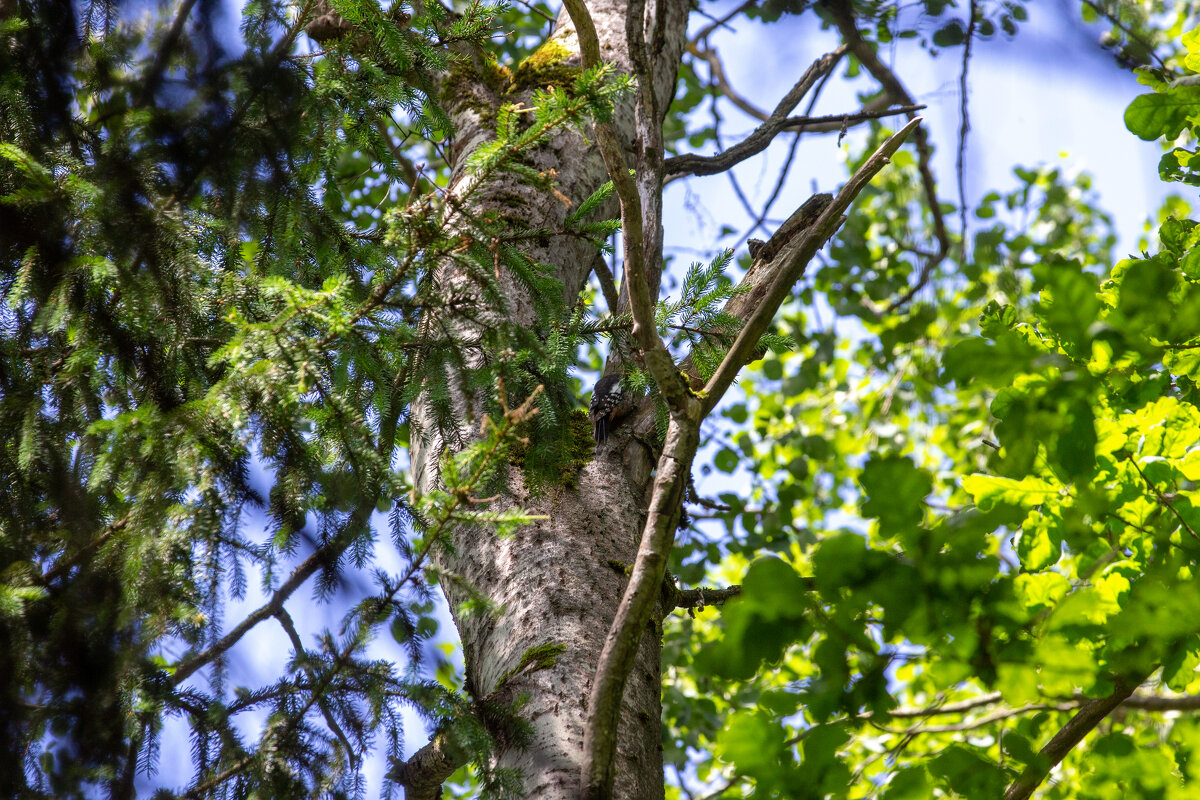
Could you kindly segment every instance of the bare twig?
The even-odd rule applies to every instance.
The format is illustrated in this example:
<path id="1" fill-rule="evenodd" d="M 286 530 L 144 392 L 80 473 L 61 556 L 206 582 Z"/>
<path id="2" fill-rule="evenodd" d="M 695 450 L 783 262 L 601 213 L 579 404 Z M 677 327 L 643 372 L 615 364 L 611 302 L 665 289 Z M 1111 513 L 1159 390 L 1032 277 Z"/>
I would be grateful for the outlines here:
<path id="1" fill-rule="evenodd" d="M 526 0 L 517 0 L 520 4 L 524 6 L 534 13 L 546 20 L 553 26 L 556 22 L 555 18 L 547 14 L 536 6 L 534 3 L 529 2 Z"/>
<path id="2" fill-rule="evenodd" d="M 745 98 L 732 87 L 725 73 L 719 54 L 714 50 L 693 45 L 689 45 L 687 49 L 698 58 L 704 61 L 709 65 L 712 82 L 731 103 L 748 115 L 762 122 L 766 122 L 771 117 Z"/>
<path id="3" fill-rule="evenodd" d="M 757 5 L 758 0 L 747 0 L 723 17 L 715 20 L 709 25 L 701 29 L 692 39 L 690 43 L 694 44 L 704 41 L 716 30 L 721 27 L 726 26 L 729 21 L 753 7 Z"/>
<path id="4" fill-rule="evenodd" d="M 784 121 L 783 130 L 788 131 L 808 132 L 839 131 L 845 126 L 856 124 L 866 121 L 904 114 L 910 115 L 927 108 L 926 104 L 916 104 L 887 107 L 876 109 L 869 107 L 854 113 L 836 114 L 831 115 L 790 117 Z"/>
<path id="5" fill-rule="evenodd" d="M 730 167 L 766 149 L 786 124 L 789 115 L 818 80 L 831 70 L 846 51 L 844 46 L 816 60 L 779 103 L 766 122 L 754 131 L 744 140 L 717 157 L 706 157 L 688 154 L 668 159 L 664 162 L 664 175 L 682 174 L 709 175 L 725 171 Z M 714 163 L 713 158 L 721 158 Z"/>
<path id="6" fill-rule="evenodd" d="M 968 74 L 969 62 L 979 11 L 978 0 L 970 0 L 970 14 L 965 39 L 960 76 L 960 126 L 956 165 L 958 189 L 960 222 L 960 247 L 962 260 L 965 264 L 967 253 L 967 212 L 965 182 L 965 154 L 967 139 L 970 128 L 969 115 Z"/>
<path id="7" fill-rule="evenodd" d="M 597 276 L 603 294 L 608 305 L 610 314 L 619 314 L 619 293 L 615 284 L 614 277 L 605 260 L 603 252 L 597 251 L 593 266 L 593 270 Z"/>

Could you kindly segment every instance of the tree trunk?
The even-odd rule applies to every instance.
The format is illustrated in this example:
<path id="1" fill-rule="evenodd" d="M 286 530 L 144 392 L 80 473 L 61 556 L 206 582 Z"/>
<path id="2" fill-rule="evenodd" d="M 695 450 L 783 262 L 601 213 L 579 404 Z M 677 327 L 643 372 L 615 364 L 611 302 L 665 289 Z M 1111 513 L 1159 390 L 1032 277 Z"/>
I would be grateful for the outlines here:
<path id="1" fill-rule="evenodd" d="M 452 533 L 454 552 L 439 555 L 438 568 L 454 579 L 441 581 L 463 641 L 468 689 L 478 699 L 498 690 L 503 698 L 529 697 L 520 714 L 533 726 L 532 743 L 502 750 L 496 766 L 521 770 L 525 798 L 577 798 L 586 708 L 598 658 L 637 551 L 653 461 L 645 447 L 619 432 L 579 474 L 577 488 L 555 487 L 532 498 L 523 490 L 519 470 L 513 469 L 508 492 L 492 506 L 519 506 L 548 518 L 503 540 L 487 529 L 460 528 Z M 663 796 L 660 720 L 660 625 L 646 629 L 624 697 L 618 733 L 616 798 L 653 798 Z M 609 178 L 595 146 L 574 132 L 563 132 L 533 157 L 540 170 L 555 169 L 561 192 L 577 204 Z M 664 0 L 647 8 L 645 29 L 652 77 L 659 97 L 671 98 L 684 45 L 688 3 L 684 0 Z M 447 87 L 446 100 L 459 128 L 454 156 L 459 166 L 470 151 L 489 136 L 484 109 L 502 102 L 494 85 L 479 76 Z M 473 199 L 475 213 L 491 210 L 518 216 L 532 226 L 559 227 L 568 209 L 557 199 L 504 178 Z M 586 283 L 596 253 L 567 236 L 531 248 L 530 257 L 556 266 L 570 303 Z M 588 4 L 601 40 L 602 57 L 626 73 L 632 70 L 625 37 L 627 3 L 607 0 Z M 432 487 L 442 445 L 436 442 L 417 443 L 415 436 L 411 462 L 419 491 Z M 550 40 L 571 54 L 564 63 L 577 68 L 580 62 L 578 39 L 564 11 Z M 557 644 L 566 648 L 553 664 L 541 669 L 518 669 L 538 647 Z M 629 153 L 635 137 L 631 101 L 624 102 L 613 120 Z M 510 312 L 532 323 L 532 305 L 510 281 Z M 474 611 L 467 588 L 489 599 L 495 612 Z M 428 412 L 419 401 L 412 410 L 417 420 L 428 419 Z M 506 102 L 530 101 L 528 94 L 504 97 Z M 450 187 L 458 185 L 464 177 L 457 167 Z M 450 274 L 438 276 L 449 285 L 455 281 Z"/>

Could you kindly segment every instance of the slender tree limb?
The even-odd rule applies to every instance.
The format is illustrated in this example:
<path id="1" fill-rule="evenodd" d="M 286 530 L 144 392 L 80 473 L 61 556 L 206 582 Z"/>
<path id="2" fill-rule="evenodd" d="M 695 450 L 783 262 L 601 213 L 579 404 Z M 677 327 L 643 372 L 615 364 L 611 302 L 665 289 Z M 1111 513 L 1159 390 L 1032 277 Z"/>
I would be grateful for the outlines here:
<path id="1" fill-rule="evenodd" d="M 970 130 L 969 111 L 969 91 L 968 74 L 970 57 L 979 14 L 979 5 L 977 0 L 970 0 L 970 13 L 961 63 L 960 80 L 960 127 L 956 163 L 956 175 L 958 186 L 960 229 L 960 248 L 962 261 L 965 263 L 967 255 L 967 207 L 965 185 L 965 154 L 968 135 Z"/>
<path id="2" fill-rule="evenodd" d="M 1039 711 L 1050 710 L 1064 712 L 1074 710 L 1080 707 L 1077 702 L 1066 702 L 1062 703 L 1035 703 L 1017 707 L 998 709 L 982 716 L 955 723 L 932 725 L 921 723 L 904 730 L 893 730 L 880 725 L 880 729 L 894 734 L 908 736 L 924 734 L 965 732 L 978 729 L 999 721 Z"/>
<path id="3" fill-rule="evenodd" d="M 911 287 L 881 310 L 876 308 L 876 314 L 881 317 L 908 303 L 928 282 L 933 272 L 950 251 L 950 242 L 943 214 L 937 196 L 937 184 L 931 168 L 932 150 L 926 132 L 922 128 L 917 130 L 914 140 L 918 153 L 918 167 L 926 200 L 934 225 L 934 233 L 939 248 L 923 265 L 917 280 Z M 850 0 L 825 0 L 826 6 L 831 12 L 834 21 L 842 35 L 846 46 L 859 60 L 867 71 L 877 80 L 894 103 L 914 106 L 915 101 L 891 69 L 880 60 L 874 48 L 863 39 L 857 28 Z"/>
<path id="4" fill-rule="evenodd" d="M 845 126 L 857 124 L 866 121 L 904 114 L 909 115 L 927 108 L 925 104 L 890 106 L 882 102 L 883 108 L 871 108 L 868 102 L 868 106 L 858 112 L 832 115 L 790 117 L 785 120 L 783 128 L 785 131 L 812 132 L 828 132 L 841 130 Z"/>
<path id="5" fill-rule="evenodd" d="M 633 179 L 615 128 L 611 123 L 597 121 L 594 128 L 601 154 L 620 201 L 624 250 L 625 275 L 624 286 L 628 288 L 631 309 L 634 320 L 633 336 L 642 352 L 645 363 L 668 404 L 675 410 L 686 406 L 688 395 L 686 384 L 678 374 L 669 353 L 657 335 L 654 325 L 654 298 L 650 296 L 646 272 L 642 203 L 638 188 Z M 595 27 L 584 0 L 565 0 L 564 4 L 576 29 L 584 68 L 591 69 L 600 64 L 599 42 Z"/>
<path id="6" fill-rule="evenodd" d="M 287 599 L 323 566 L 331 562 L 342 549 L 342 537 L 338 537 L 329 543 L 317 549 L 298 566 L 272 595 L 271 599 L 246 616 L 236 627 L 204 651 L 184 658 L 177 665 L 170 679 L 172 686 L 178 686 L 200 669 L 217 659 L 230 649 L 258 624 L 274 616 L 283 609 Z"/>
<path id="7" fill-rule="evenodd" d="M 1124 702 L 1134 691 L 1140 683 L 1140 679 L 1130 680 L 1118 679 L 1113 692 L 1106 697 L 1088 700 L 1039 753 L 1035 764 L 1029 766 L 1021 776 L 1009 786 L 1003 800 L 1027 800 L 1053 768 L 1092 730 L 1113 710 Z"/>
<path id="8" fill-rule="evenodd" d="M 176 666 L 170 678 L 171 686 L 178 686 L 197 671 L 223 655 L 254 627 L 283 610 L 285 601 L 302 585 L 323 566 L 334 563 L 351 540 L 349 533 L 368 524 L 370 515 L 374 510 L 382 484 L 382 476 L 376 476 L 364 490 L 359 502 L 340 533 L 316 550 L 298 566 L 272 595 L 271 599 L 251 613 L 231 631 L 204 651 L 182 659 Z M 390 463 L 401 412 L 403 408 L 399 400 L 401 388 L 407 377 L 404 370 L 397 373 L 392 385 L 392 405 L 380 420 L 379 435 L 376 450 L 383 464 Z"/>
<path id="9" fill-rule="evenodd" d="M 673 157 L 664 161 L 664 174 L 669 175 L 684 173 L 698 175 L 710 175 L 725 171 L 735 164 L 761 152 L 766 149 L 786 124 L 791 113 L 816 82 L 831 70 L 847 50 L 844 46 L 817 59 L 778 104 L 768 119 L 745 139 L 717 157 L 707 157 L 690 154 Z"/>
<path id="10" fill-rule="evenodd" d="M 597 122 L 594 127 L 600 151 L 621 203 L 626 279 L 634 322 L 633 335 L 647 368 L 668 405 L 671 417 L 662 454 L 659 458 L 641 543 L 628 583 L 599 658 L 585 722 L 581 776 L 581 795 L 590 800 L 606 800 L 612 795 L 617 728 L 626 680 L 660 591 L 689 472 L 699 441 L 700 405 L 655 330 L 650 276 L 657 291 L 661 251 L 662 125 L 653 88 L 642 82 L 635 107 L 640 141 L 638 182 L 631 179 L 623 150 L 611 123 Z M 599 65 L 599 43 L 596 30 L 584 0 L 565 0 L 564 4 L 577 32 L 584 69 Z M 626 40 L 635 65 L 646 58 L 644 35 L 645 17 L 644 2 L 634 2 L 626 12 Z M 648 256 L 657 259 L 652 268 Z"/>
<path id="11" fill-rule="evenodd" d="M 728 386 L 737 370 L 728 366 L 736 362 L 739 368 L 757 345 L 761 330 L 749 341 L 744 328 L 721 366 L 729 373 L 723 383 L 711 381 L 701 403 L 685 388 L 685 404 L 671 406 L 665 442 L 658 464 L 642 538 L 630 578 L 600 656 L 588 708 L 582 769 L 582 796 L 588 800 L 607 800 L 612 796 L 613 764 L 621 700 L 628 673 L 659 597 L 690 468 L 699 444 L 699 422 Z M 769 296 L 775 301 L 763 320 L 761 305 L 750 320 L 763 330 L 811 257 L 841 223 L 841 212 L 883 166 L 919 121 L 915 120 L 881 147 L 848 182 L 836 200 L 820 199 L 825 211 L 804 233 L 789 232 L 785 238 L 802 235 L 800 245 L 785 245 L 778 258 L 783 259 L 783 272 L 774 279 Z M 674 374 L 683 380 L 664 348 L 662 353 Z M 644 351 L 647 362 L 658 353 Z"/>
<path id="12" fill-rule="evenodd" d="M 729 82 L 719 55 L 714 49 L 702 48 L 697 45 L 689 44 L 687 51 L 708 64 L 713 83 L 720 91 L 722 95 L 743 112 L 761 122 L 765 122 L 770 119 L 770 115 L 753 104 L 736 91 Z"/>
<path id="13" fill-rule="evenodd" d="M 664 604 L 664 611 L 668 612 L 677 609 L 693 610 L 702 609 L 707 606 L 721 606 L 742 593 L 742 586 L 731 586 L 719 589 L 714 588 L 700 587 L 693 589 L 679 589 L 668 584 L 667 598 Z"/>
<path id="14" fill-rule="evenodd" d="M 1122 703 L 1122 707 L 1148 711 L 1200 711 L 1200 695 L 1164 696 L 1138 693 L 1131 696 Z"/>
<path id="15" fill-rule="evenodd" d="M 713 32 L 722 27 L 727 25 L 727 23 L 747 10 L 753 7 L 757 6 L 758 0 L 747 0 L 732 11 L 701 29 L 692 39 L 690 43 L 694 45 L 707 39 Z"/>
<path id="16" fill-rule="evenodd" d="M 62 559 L 41 577 L 42 584 L 48 584 L 59 578 L 84 561 L 89 559 L 110 539 L 116 534 L 125 528 L 134 513 L 130 511 L 117 520 L 108 525 L 101 534 L 69 557 Z"/>
<path id="17" fill-rule="evenodd" d="M 1001 692 L 992 692 L 974 698 L 970 698 L 966 700 L 921 708 L 897 708 L 887 713 L 889 717 L 902 719 L 907 718 L 919 718 L 949 714 L 960 713 L 996 703 L 1002 700 Z"/>
<path id="18" fill-rule="evenodd" d="M 147 73 L 134 105 L 139 108 L 148 105 L 161 84 L 169 59 L 179 39 L 183 33 L 183 29 L 197 0 L 183 0 L 168 31 L 158 49 L 155 55 L 155 59 Z"/>
<path id="19" fill-rule="evenodd" d="M 901 707 L 888 712 L 889 717 L 899 719 L 924 718 L 961 713 L 1001 702 L 1002 697 L 1000 692 L 993 692 L 956 702 L 919 708 L 913 707 Z M 1141 693 L 1133 693 L 1120 704 L 1122 708 L 1154 712 L 1167 711 L 1200 711 L 1200 695 L 1190 695 L 1170 696 Z M 1063 710 L 1073 710 L 1092 700 L 1080 693 L 1065 701 L 1053 704 L 1036 704 L 1047 708 L 1067 706 Z"/>
<path id="20" fill-rule="evenodd" d="M 754 222 L 741 238 L 748 240 L 755 230 L 761 227 L 778 197 L 789 174 L 794 161 L 794 157 L 802 137 L 802 131 L 797 131 L 792 137 L 788 152 L 771 193 L 759 214 L 754 217 Z M 804 112 L 804 116 L 811 115 L 824 89 L 833 73 L 830 71 L 825 73 L 817 83 L 812 91 Z M 752 258 L 757 258 L 756 253 L 751 252 Z M 732 169 L 728 174 L 732 177 Z"/>
<path id="21" fill-rule="evenodd" d="M 619 292 L 616 286 L 614 277 L 605 260 L 603 252 L 597 251 L 593 267 L 611 315 L 619 313 Z"/>
<path id="22" fill-rule="evenodd" d="M 800 236 L 799 241 L 783 242 L 777 255 L 769 260 L 774 277 L 752 314 L 746 321 L 736 340 L 705 387 L 703 397 L 703 409 L 706 414 L 716 405 L 732 383 L 738 372 L 750 358 L 782 302 L 790 293 L 811 259 L 840 226 L 843 213 L 867 184 L 885 165 L 914 130 L 919 131 L 921 119 L 917 116 L 886 141 L 856 172 L 815 221 Z"/>

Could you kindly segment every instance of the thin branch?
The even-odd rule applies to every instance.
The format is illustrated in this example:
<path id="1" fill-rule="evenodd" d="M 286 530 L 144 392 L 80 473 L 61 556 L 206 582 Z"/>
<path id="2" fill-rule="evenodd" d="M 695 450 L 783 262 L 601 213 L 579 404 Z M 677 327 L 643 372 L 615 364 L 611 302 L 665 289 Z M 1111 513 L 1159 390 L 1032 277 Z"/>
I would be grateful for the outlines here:
<path id="1" fill-rule="evenodd" d="M 1147 486 L 1155 495 L 1159 503 L 1171 511 L 1183 528 L 1196 540 L 1200 542 L 1200 537 L 1178 510 L 1172 504 L 1158 488 L 1146 475 L 1132 455 L 1127 458 L 1139 474 Z"/>
<path id="2" fill-rule="evenodd" d="M 1003 800 L 1026 800 L 1042 782 L 1052 769 L 1092 730 L 1113 710 L 1124 702 L 1144 679 L 1144 674 L 1141 678 L 1129 681 L 1117 678 L 1114 691 L 1106 697 L 1088 700 L 1038 754 L 1034 764 L 1030 765 L 1020 777 L 1009 786 Z"/>
<path id="3" fill-rule="evenodd" d="M 960 76 L 960 126 L 956 165 L 960 220 L 960 241 L 961 259 L 965 263 L 967 255 L 967 210 L 965 188 L 965 153 L 968 134 L 970 129 L 969 114 L 969 99 L 968 76 L 969 61 L 979 13 L 978 0 L 970 0 L 970 14 L 965 39 Z"/>
<path id="4" fill-rule="evenodd" d="M 717 800 L 725 795 L 726 792 L 742 780 L 743 776 L 735 775 L 725 779 L 724 783 L 716 788 L 711 792 L 699 800 Z"/>
<path id="5" fill-rule="evenodd" d="M 738 200 L 748 217 L 755 218 L 755 210 L 740 185 L 735 172 L 731 170 L 725 173 Z M 723 119 L 720 112 L 718 97 L 714 95 L 711 102 L 711 114 L 713 122 L 713 138 L 718 150 L 724 150 L 725 146 L 722 141 L 721 126 Z M 761 217 L 757 223 L 750 228 L 747 235 L 752 234 L 756 228 L 762 224 Z M 687 177 L 684 175 L 676 175 L 675 178 Z M 710 87 L 717 85 L 710 81 Z"/>
<path id="6" fill-rule="evenodd" d="M 666 159 L 664 163 L 664 175 L 684 174 L 705 175 L 717 174 L 742 161 L 765 150 L 788 121 L 788 116 L 818 80 L 831 70 L 847 50 L 844 46 L 817 59 L 779 103 L 768 119 L 744 140 L 718 156 L 710 157 L 688 154 Z"/>
<path id="7" fill-rule="evenodd" d="M 840 131 L 845 127 L 866 121 L 904 114 L 910 115 L 927 108 L 926 104 L 905 105 L 886 107 L 879 109 L 870 108 L 869 105 L 863 109 L 853 113 L 813 116 L 788 117 L 783 124 L 784 131 L 811 132 L 825 132 Z"/>
<path id="8" fill-rule="evenodd" d="M 994 692 L 961 701 L 939 705 L 934 705 L 923 708 L 897 708 L 887 713 L 889 717 L 896 718 L 920 718 L 947 714 L 960 713 L 998 702 L 1003 698 L 1000 692 Z"/>
<path id="9" fill-rule="evenodd" d="M 658 460 L 651 497 L 638 551 L 629 580 L 600 655 L 589 701 L 584 737 L 582 796 L 587 800 L 609 800 L 615 776 L 613 760 L 621 703 L 626 682 L 641 640 L 653 615 L 655 604 L 661 600 L 663 582 L 690 469 L 699 445 L 700 402 L 689 393 L 689 404 L 682 414 L 672 411 L 662 452 Z"/>
<path id="10" fill-rule="evenodd" d="M 368 525 L 382 487 L 382 476 L 374 476 L 364 490 L 358 505 L 339 534 L 317 549 L 294 570 L 286 581 L 273 594 L 271 599 L 246 617 L 230 632 L 204 651 L 181 660 L 171 676 L 171 686 L 178 686 L 197 671 L 225 653 L 258 624 L 281 611 L 287 599 L 324 565 L 334 563 L 351 540 L 346 533 Z M 397 399 L 408 374 L 400 369 L 392 383 L 392 404 L 380 420 L 376 449 L 382 463 L 390 464 L 400 417 L 403 407 Z"/>
<path id="11" fill-rule="evenodd" d="M 593 270 L 597 276 L 603 294 L 608 305 L 610 314 L 618 314 L 619 295 L 613 275 L 605 261 L 603 252 L 597 251 L 593 266 Z"/>
<path id="12" fill-rule="evenodd" d="M 720 589 L 701 587 L 694 589 L 680 589 L 671 587 L 667 601 L 664 605 L 664 611 L 669 611 L 677 609 L 685 609 L 690 613 L 694 610 L 701 610 L 708 606 L 721 606 L 742 593 L 742 586 L 731 586 Z"/>
<path id="13" fill-rule="evenodd" d="M 950 242 L 937 194 L 937 185 L 931 168 L 932 150 L 923 127 L 919 128 L 913 138 L 918 152 L 918 166 L 926 199 L 926 204 L 933 219 L 935 237 L 938 243 L 938 250 L 923 266 L 916 282 L 905 292 L 876 314 L 881 317 L 891 313 L 908 302 L 927 284 L 934 270 L 949 253 Z M 912 105 L 916 102 L 891 69 L 880 60 L 873 47 L 863 39 L 857 28 L 850 0 L 831 0 L 827 5 L 848 49 L 857 57 L 864 67 L 880 84 L 894 103 Z"/>
<path id="14" fill-rule="evenodd" d="M 757 5 L 758 0 L 747 0 L 723 17 L 715 20 L 710 24 L 700 30 L 691 41 L 691 44 L 696 44 L 707 39 L 718 28 L 726 26 L 729 21 L 753 7 Z"/>
<path id="15" fill-rule="evenodd" d="M 526 0 L 517 0 L 520 4 L 524 6 L 534 13 L 546 20 L 553 26 L 556 22 L 555 18 L 547 14 L 539 8 L 533 3 L 531 3 Z M 549 38 L 549 31 L 545 36 Z"/>
<path id="16" fill-rule="evenodd" d="M 1034 712 L 1049 710 L 1064 712 L 1074 710 L 1080 706 L 1075 702 L 1066 702 L 1062 703 L 1038 703 L 1012 708 L 999 709 L 983 716 L 956 723 L 937 725 L 928 725 L 921 723 L 902 731 L 890 729 L 884 726 L 876 726 L 881 730 L 894 734 L 908 736 L 923 734 L 964 732 L 978 729 L 999 721 Z"/>
<path id="17" fill-rule="evenodd" d="M 719 89 L 722 95 L 743 112 L 761 122 L 767 122 L 771 116 L 750 102 L 735 90 L 729 82 L 724 70 L 722 61 L 715 50 L 689 45 L 687 50 L 708 64 L 713 84 Z"/>
<path id="18" fill-rule="evenodd" d="M 1082 0 L 1083 4 L 1091 8 L 1098 14 L 1108 20 L 1131 39 L 1141 45 L 1150 57 L 1154 59 L 1165 71 L 1172 72 L 1165 62 L 1158 54 L 1153 44 L 1124 23 L 1115 15 L 1091 0 Z"/>
<path id="19" fill-rule="evenodd" d="M 67 558 L 61 559 L 56 565 L 41 577 L 42 584 L 48 584 L 60 577 L 85 560 L 90 558 L 114 535 L 125 528 L 132 516 L 132 511 L 125 514 L 122 518 L 112 523 L 95 539 Z"/>
<path id="20" fill-rule="evenodd" d="M 919 708 L 911 707 L 901 707 L 888 712 L 887 717 L 899 719 L 924 718 L 962 713 L 993 704 L 1002 701 L 1001 692 L 993 692 L 956 702 Z M 1122 708 L 1154 712 L 1167 711 L 1200 711 L 1200 695 L 1189 695 L 1169 696 L 1140 693 L 1134 693 L 1121 703 Z M 1089 702 L 1093 699 L 1077 693 L 1067 701 L 1037 705 L 1064 710 L 1072 710 Z M 871 714 L 865 714 L 862 718 L 869 718 Z"/>
<path id="21" fill-rule="evenodd" d="M 756 228 L 761 227 L 778 197 L 790 172 L 798 146 L 802 137 L 802 132 L 797 132 L 793 137 L 786 157 L 771 193 L 763 207 L 762 211 L 755 219 L 754 223 L 741 238 L 747 240 Z M 820 79 L 812 93 L 805 110 L 805 116 L 810 115 L 815 107 L 824 89 L 833 73 L 829 71 Z M 757 257 L 752 254 L 752 258 Z"/>
<path id="22" fill-rule="evenodd" d="M 157 52 L 136 99 L 134 105 L 139 108 L 146 106 L 152 99 L 162 81 L 168 61 L 179 39 L 182 35 L 184 26 L 197 0 L 183 0 L 181 5 Z"/>
<path id="23" fill-rule="evenodd" d="M 204 651 L 185 658 L 179 662 L 171 676 L 171 686 L 179 686 L 194 673 L 225 653 L 258 624 L 274 616 L 284 608 L 284 603 L 292 594 L 323 566 L 331 563 L 346 545 L 344 535 L 340 535 L 316 550 L 297 567 L 283 584 L 272 594 L 271 599 L 249 614 L 232 630 Z M 365 522 L 365 515 L 358 523 Z M 343 532 L 352 526 L 347 524 Z M 357 516 L 357 511 L 351 520 Z"/>
<path id="24" fill-rule="evenodd" d="M 637 184 L 630 178 L 629 167 L 612 122 L 595 122 L 594 129 L 604 163 L 620 200 L 625 261 L 625 280 L 634 321 L 633 335 L 645 364 L 667 404 L 671 416 L 635 563 L 597 664 L 585 723 L 580 793 L 589 800 L 607 800 L 612 794 L 617 729 L 623 692 L 641 636 L 659 596 L 688 472 L 699 443 L 700 406 L 655 330 L 647 250 L 661 265 L 661 240 L 657 216 L 647 223 L 639 184 L 646 188 L 648 209 L 654 215 L 660 213 L 662 178 L 661 122 L 649 70 L 643 68 L 635 112 L 642 133 Z M 599 40 L 584 0 L 563 0 L 577 32 L 584 69 L 591 69 L 599 64 Z M 626 11 L 626 39 L 633 63 L 645 65 L 644 3 L 634 1 Z"/>
<path id="25" fill-rule="evenodd" d="M 1122 703 L 1122 707 L 1150 711 L 1200 711 L 1200 695 L 1167 696 L 1143 694 L 1134 694 Z"/>

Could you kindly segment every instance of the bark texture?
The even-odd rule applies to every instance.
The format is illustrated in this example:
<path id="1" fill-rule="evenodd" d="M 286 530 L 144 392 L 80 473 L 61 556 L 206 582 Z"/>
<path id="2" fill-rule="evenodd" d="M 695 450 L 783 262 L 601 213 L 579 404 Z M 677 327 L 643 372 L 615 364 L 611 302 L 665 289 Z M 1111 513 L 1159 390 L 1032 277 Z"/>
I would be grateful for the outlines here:
<path id="1" fill-rule="evenodd" d="M 578 487 L 544 490 L 537 498 L 526 495 L 516 470 L 501 504 L 517 505 L 548 518 L 504 540 L 483 529 L 457 529 L 453 534 L 454 553 L 440 555 L 438 567 L 453 579 L 441 581 L 463 640 L 468 689 L 480 698 L 497 691 L 504 677 L 503 694 L 529 697 L 521 713 L 533 728 L 532 743 L 500 753 L 498 766 L 521 770 L 526 798 L 571 798 L 578 797 L 584 723 L 595 666 L 627 580 L 625 566 L 633 564 L 643 523 L 652 462 L 646 448 L 620 429 L 578 476 Z M 663 796 L 660 720 L 660 630 L 656 624 L 645 629 L 623 699 L 618 730 L 615 797 L 650 799 Z M 650 73 L 637 79 L 652 80 L 659 97 L 670 99 L 684 46 L 688 2 L 664 0 L 647 8 L 645 25 Z M 533 156 L 536 167 L 557 171 L 560 192 L 578 203 L 609 178 L 595 145 L 568 131 Z M 458 162 L 489 137 L 487 109 L 505 101 L 529 100 L 529 96 L 502 96 L 478 73 L 447 87 L 447 98 L 459 129 L 454 156 Z M 473 200 L 475 213 L 498 209 L 533 225 L 559 226 L 568 210 L 558 199 L 503 179 Z M 555 266 L 570 303 L 584 286 L 596 253 L 565 236 L 531 247 L 531 257 Z M 602 58 L 626 72 L 632 71 L 625 33 L 627 4 L 607 0 L 588 4 L 600 38 Z M 429 488 L 435 479 L 434 464 L 444 446 L 435 441 L 413 445 L 412 462 L 418 489 Z M 578 39 L 565 13 L 550 40 L 568 53 L 567 66 L 580 66 Z M 517 670 L 532 648 L 561 644 L 566 650 L 547 668 Z M 634 148 L 634 116 L 628 103 L 615 114 L 614 123 L 628 152 Z M 532 304 L 511 281 L 508 313 L 532 322 Z M 488 598 L 498 613 L 465 613 L 466 586 Z M 417 420 L 428 417 L 418 402 L 412 410 Z M 466 176 L 456 173 L 450 186 L 458 186 Z M 452 286 L 453 274 L 440 277 Z"/>

